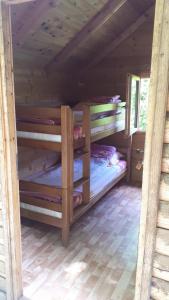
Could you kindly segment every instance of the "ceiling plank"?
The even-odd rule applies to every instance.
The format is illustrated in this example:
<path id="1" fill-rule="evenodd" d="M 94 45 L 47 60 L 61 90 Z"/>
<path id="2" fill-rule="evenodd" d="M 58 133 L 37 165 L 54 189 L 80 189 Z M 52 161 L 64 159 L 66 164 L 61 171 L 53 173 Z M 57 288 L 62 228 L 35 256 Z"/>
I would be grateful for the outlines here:
<path id="1" fill-rule="evenodd" d="M 87 71 L 89 68 L 93 67 L 99 63 L 107 56 L 118 46 L 125 40 L 133 34 L 140 26 L 146 22 L 148 18 L 152 15 L 154 6 L 151 6 L 134 22 L 129 26 L 128 26 L 126 30 L 124 30 L 120 35 L 119 33 L 118 37 L 113 40 L 111 44 L 110 42 L 109 45 L 104 48 L 99 54 L 94 57 L 91 61 L 83 70 L 83 72 Z"/>
<path id="2" fill-rule="evenodd" d="M 109 0 L 99 12 L 85 25 L 69 43 L 61 50 L 59 54 L 56 55 L 46 67 L 47 70 L 54 66 L 55 68 L 66 60 L 72 53 L 81 43 L 85 42 L 88 37 L 95 32 L 105 24 L 127 1 L 128 0 Z"/>
<path id="3" fill-rule="evenodd" d="M 21 25 L 20 22 L 17 23 L 14 29 L 14 36 L 13 41 L 15 45 L 22 45 L 28 35 L 32 30 L 36 30 L 36 28 L 40 25 L 42 18 L 46 13 L 49 9 L 53 7 L 53 2 L 50 0 L 36 0 L 30 5 L 29 10 L 28 8 L 22 18 L 23 21 Z M 56 6 L 56 2 L 55 0 L 55 4 Z"/>

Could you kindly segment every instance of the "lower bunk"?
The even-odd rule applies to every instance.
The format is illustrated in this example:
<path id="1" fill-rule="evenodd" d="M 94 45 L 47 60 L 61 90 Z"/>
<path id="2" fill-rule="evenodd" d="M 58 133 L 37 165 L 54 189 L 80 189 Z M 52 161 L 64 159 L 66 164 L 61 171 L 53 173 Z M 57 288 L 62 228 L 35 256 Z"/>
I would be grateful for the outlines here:
<path id="1" fill-rule="evenodd" d="M 90 172 L 90 200 L 84 203 L 83 198 L 83 190 L 81 180 L 83 176 L 83 169 L 82 160 L 78 158 L 74 160 L 74 188 L 66 189 L 61 188 L 61 177 L 62 170 L 60 165 L 55 166 L 48 171 L 37 175 L 35 175 L 20 181 L 21 216 L 37 221 L 61 228 L 62 232 L 62 241 L 66 246 L 68 239 L 70 226 L 102 197 L 106 193 L 117 183 L 126 176 L 127 168 L 127 163 L 122 157 L 120 153 L 118 153 L 114 147 L 102 146 L 94 144 L 91 149 Z M 72 207 L 72 215 L 70 213 Z"/>

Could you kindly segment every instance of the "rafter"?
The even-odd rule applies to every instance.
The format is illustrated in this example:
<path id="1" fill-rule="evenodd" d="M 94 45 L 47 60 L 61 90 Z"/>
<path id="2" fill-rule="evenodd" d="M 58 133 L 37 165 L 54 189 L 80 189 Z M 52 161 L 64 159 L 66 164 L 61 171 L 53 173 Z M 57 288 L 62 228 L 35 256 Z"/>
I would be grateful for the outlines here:
<path id="1" fill-rule="evenodd" d="M 154 6 L 152 6 L 146 10 L 142 15 L 126 29 L 116 38 L 97 55 L 93 58 L 91 62 L 83 69 L 83 72 L 88 70 L 89 68 L 93 67 L 99 63 L 107 56 L 118 46 L 125 40 L 133 34 L 141 25 L 147 21 L 147 20 L 152 14 Z"/>
<path id="2" fill-rule="evenodd" d="M 83 27 L 77 34 L 60 52 L 60 53 L 55 56 L 52 60 L 46 67 L 47 71 L 48 70 L 54 65 L 55 68 L 66 60 L 72 53 L 80 44 L 85 42 L 88 37 L 102 27 L 113 15 L 114 14 L 128 1 L 126 0 L 109 0 L 101 10 L 88 22 L 86 26 Z"/>
<path id="3" fill-rule="evenodd" d="M 25 14 L 22 16 L 22 20 L 23 20 L 22 24 L 16 24 L 14 34 L 14 44 L 18 45 L 16 44 L 22 45 L 27 36 L 30 32 L 30 31 L 34 30 L 38 27 L 40 23 L 42 18 L 46 13 L 52 6 L 53 4 L 51 0 L 36 0 L 31 4 L 30 8 L 26 10 Z"/>

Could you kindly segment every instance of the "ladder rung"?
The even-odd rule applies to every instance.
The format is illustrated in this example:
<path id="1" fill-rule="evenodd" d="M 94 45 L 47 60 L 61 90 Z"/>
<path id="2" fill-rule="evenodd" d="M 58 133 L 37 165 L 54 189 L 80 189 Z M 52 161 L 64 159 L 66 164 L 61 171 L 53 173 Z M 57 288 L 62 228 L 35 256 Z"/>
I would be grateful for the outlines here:
<path id="1" fill-rule="evenodd" d="M 84 177 L 74 182 L 74 186 L 75 188 L 88 182 L 89 180 L 89 178 L 84 178 Z"/>

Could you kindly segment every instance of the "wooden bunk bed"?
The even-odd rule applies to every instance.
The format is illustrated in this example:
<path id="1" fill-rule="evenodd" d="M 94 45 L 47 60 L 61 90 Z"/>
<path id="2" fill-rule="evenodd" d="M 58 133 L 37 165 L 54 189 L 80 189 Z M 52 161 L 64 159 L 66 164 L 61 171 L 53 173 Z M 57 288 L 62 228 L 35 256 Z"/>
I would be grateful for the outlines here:
<path id="1" fill-rule="evenodd" d="M 126 168 L 113 173 L 113 169 L 99 168 L 90 158 L 90 146 L 92 142 L 95 142 L 114 133 L 125 129 L 125 102 L 118 104 L 103 104 L 105 105 L 95 104 L 81 104 L 73 110 L 67 106 L 62 106 L 59 108 L 49 108 L 20 106 L 16 108 L 18 146 L 38 148 L 52 150 L 61 153 L 61 163 L 60 167 L 54 168 L 44 174 L 32 176 L 20 181 L 21 216 L 55 226 L 61 228 L 63 245 L 67 245 L 68 240 L 70 225 L 74 222 L 102 197 L 109 190 L 127 174 Z M 81 128 L 81 136 L 75 138 L 76 127 Z M 75 206 L 74 194 L 82 199 Z M 105 181 L 98 177 L 99 171 L 105 176 Z M 120 149 L 122 153 L 127 154 L 126 150 Z M 94 170 L 94 174 L 90 173 L 90 168 Z M 58 122 L 53 122 L 56 118 Z M 96 183 L 98 179 L 99 184 Z"/>
<path id="2" fill-rule="evenodd" d="M 61 164 L 62 168 L 61 173 L 61 185 L 57 186 L 57 181 L 54 186 L 46 184 L 41 184 L 36 182 L 30 178 L 26 180 L 20 180 L 20 190 L 21 212 L 21 216 L 61 228 L 62 232 L 62 240 L 64 245 L 66 245 L 68 240 L 70 224 L 73 222 L 74 213 L 73 192 L 80 184 L 82 187 L 82 202 L 86 204 L 89 200 L 90 184 L 89 178 L 90 172 L 89 160 L 90 154 L 90 145 L 87 138 L 89 129 L 86 121 L 82 123 L 82 136 L 78 138 L 74 139 L 74 128 L 73 113 L 70 107 L 66 106 L 62 106 L 59 108 L 33 107 L 19 106 L 16 108 L 17 124 L 17 132 L 18 146 L 37 148 L 55 151 L 61 153 Z M 84 164 L 83 173 L 81 178 L 74 183 L 73 172 L 74 150 L 76 149 L 81 149 L 81 155 L 79 152 L 77 156 L 81 156 Z M 86 112 L 84 108 L 84 115 L 83 120 L 87 120 Z M 40 210 L 35 208 L 42 208 Z"/>

